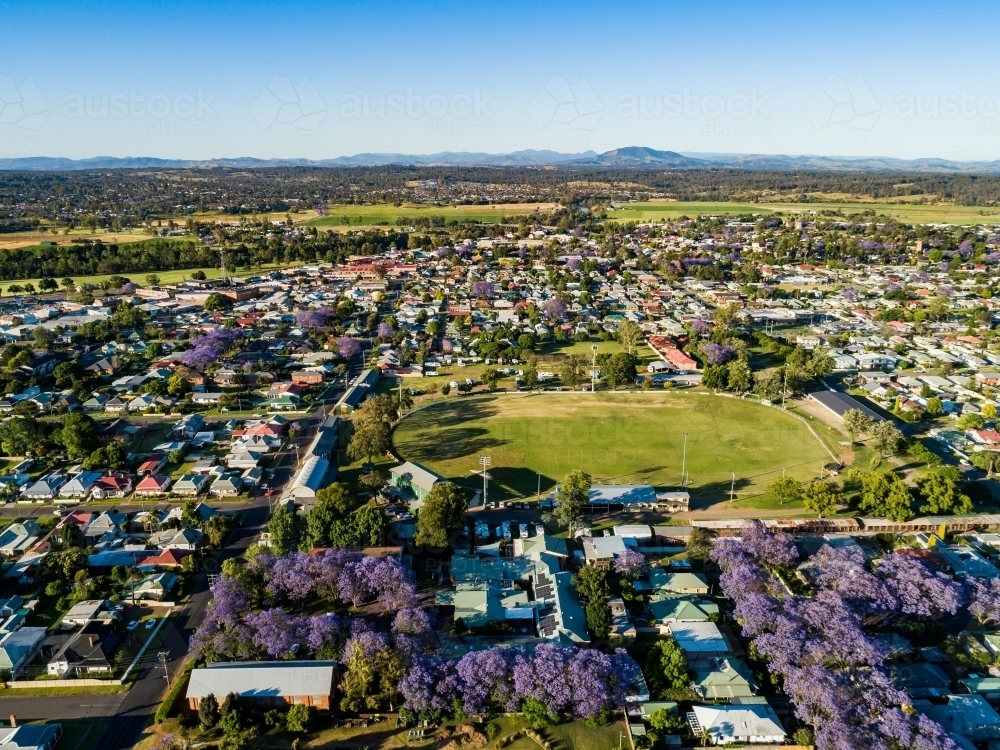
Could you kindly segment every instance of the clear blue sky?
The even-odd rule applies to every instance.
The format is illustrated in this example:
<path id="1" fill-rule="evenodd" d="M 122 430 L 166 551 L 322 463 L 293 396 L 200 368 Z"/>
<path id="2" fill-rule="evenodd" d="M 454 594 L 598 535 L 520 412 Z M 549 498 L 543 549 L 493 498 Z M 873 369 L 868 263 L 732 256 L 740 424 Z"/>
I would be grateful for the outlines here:
<path id="1" fill-rule="evenodd" d="M 1000 159 L 1000 83 L 993 58 L 1000 8 L 997 3 L 859 2 L 651 2 L 647 3 L 427 2 L 32 2 L 0 0 L 0 157 L 42 155 L 80 158 L 98 155 L 198 158 L 241 156 L 324 158 L 366 152 L 508 151 L 533 148 L 570 152 L 638 145 L 685 152 L 731 152 Z"/>

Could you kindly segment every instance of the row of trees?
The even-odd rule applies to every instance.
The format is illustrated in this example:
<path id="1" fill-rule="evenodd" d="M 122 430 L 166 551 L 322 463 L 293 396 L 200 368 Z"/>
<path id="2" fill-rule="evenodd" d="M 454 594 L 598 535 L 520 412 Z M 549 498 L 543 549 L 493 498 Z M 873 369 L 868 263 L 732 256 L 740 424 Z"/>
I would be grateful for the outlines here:
<path id="1" fill-rule="evenodd" d="M 923 620 L 957 612 L 964 602 L 962 587 L 947 576 L 935 572 L 913 557 L 890 553 L 869 572 L 863 555 L 857 550 L 823 547 L 815 557 L 816 593 L 810 597 L 788 594 L 771 573 L 795 564 L 799 554 L 789 536 L 768 533 L 760 522 L 749 522 L 739 539 L 717 540 L 710 555 L 722 571 L 720 582 L 724 594 L 736 603 L 734 612 L 745 636 L 752 639 L 751 655 L 766 662 L 792 701 L 798 718 L 815 729 L 816 746 L 828 748 L 883 747 L 920 747 L 929 750 L 952 750 L 955 746 L 941 726 L 921 715 L 907 713 L 899 707 L 909 705 L 909 699 L 894 687 L 882 668 L 885 653 L 865 630 L 900 619 Z"/>

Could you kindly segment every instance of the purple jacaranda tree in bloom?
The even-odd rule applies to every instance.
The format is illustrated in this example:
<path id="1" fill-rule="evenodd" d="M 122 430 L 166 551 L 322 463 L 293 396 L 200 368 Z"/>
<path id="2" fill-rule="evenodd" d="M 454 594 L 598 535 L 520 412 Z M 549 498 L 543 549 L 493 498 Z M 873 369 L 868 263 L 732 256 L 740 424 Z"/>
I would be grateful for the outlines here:
<path id="1" fill-rule="evenodd" d="M 824 544 L 813 558 L 816 586 L 835 591 L 863 617 L 868 617 L 891 612 L 895 609 L 896 602 L 880 579 L 867 570 L 864 556 L 860 549 L 848 547 L 835 548 Z"/>
<path id="2" fill-rule="evenodd" d="M 475 297 L 482 299 L 493 299 L 495 296 L 495 288 L 493 283 L 488 281 L 477 281 L 472 286 L 472 292 Z"/>
<path id="3" fill-rule="evenodd" d="M 313 616 L 306 619 L 306 644 L 314 652 L 338 639 L 343 623 L 335 614 L 326 614 Z"/>
<path id="4" fill-rule="evenodd" d="M 125 295 L 129 295 L 134 294 L 137 289 L 139 288 L 138 285 L 132 282 L 128 282 L 121 287 L 120 292 Z"/>
<path id="5" fill-rule="evenodd" d="M 567 312 L 567 306 L 563 301 L 557 298 L 552 298 L 547 300 L 542 306 L 542 310 L 547 318 L 551 321 L 556 321 L 564 318 Z"/>
<path id="6" fill-rule="evenodd" d="M 339 337 L 336 342 L 339 355 L 346 359 L 350 359 L 361 352 L 361 347 L 358 341 L 349 337 Z"/>
<path id="7" fill-rule="evenodd" d="M 335 317 L 336 313 L 332 308 L 324 307 L 313 310 L 301 310 L 295 313 L 296 324 L 301 327 L 310 328 L 325 326 L 331 318 Z"/>
<path id="8" fill-rule="evenodd" d="M 178 356 L 179 361 L 184 364 L 195 369 L 202 370 L 218 360 L 222 356 L 224 352 L 223 348 L 207 345 L 198 345 L 181 352 Z"/>
<path id="9" fill-rule="evenodd" d="M 377 338 L 388 340 L 393 338 L 394 332 L 392 326 L 387 323 L 383 322 L 377 326 Z"/>
<path id="10" fill-rule="evenodd" d="M 720 365 L 725 363 L 732 359 L 735 354 L 735 350 L 731 347 L 727 345 L 722 345 L 706 342 L 701 343 L 701 351 L 709 365 Z"/>
<path id="11" fill-rule="evenodd" d="M 885 556 L 875 567 L 875 575 L 882 580 L 888 592 L 897 601 L 897 611 L 903 614 L 925 618 L 932 618 L 947 614 L 954 614 L 965 603 L 961 585 L 945 574 L 934 571 L 920 560 L 908 555 L 892 553 Z"/>
<path id="12" fill-rule="evenodd" d="M 431 628 L 429 618 L 425 610 L 415 607 L 409 607 L 398 611 L 393 621 L 392 627 L 393 633 L 402 633 L 414 636 L 422 636 L 430 633 Z"/>
<path id="13" fill-rule="evenodd" d="M 270 656 L 277 657 L 289 653 L 295 644 L 302 645 L 308 638 L 307 621 L 288 615 L 283 608 L 278 607 L 247 615 L 244 622 L 251 630 L 253 643 Z"/>
<path id="14" fill-rule="evenodd" d="M 740 540 L 745 549 L 753 556 L 764 563 L 774 565 L 789 565 L 798 559 L 798 552 L 790 535 L 770 532 L 762 522 L 755 520 L 750 520 L 745 522 L 740 533 Z"/>
<path id="15" fill-rule="evenodd" d="M 498 712 L 517 711 L 517 705 L 513 680 L 513 670 L 516 650 L 507 648 L 496 648 L 487 650 L 470 652 L 462 657 L 454 667 L 459 678 L 464 710 L 467 714 L 476 715 L 485 713 L 491 709 Z"/>
<path id="16" fill-rule="evenodd" d="M 706 337 L 710 335 L 713 327 L 712 324 L 707 321 L 700 319 L 694 319 L 689 324 L 692 331 L 696 334 L 700 336 Z"/>
<path id="17" fill-rule="evenodd" d="M 644 555 L 634 550 L 628 549 L 626 551 L 615 556 L 613 564 L 614 571 L 622 576 L 631 580 L 638 578 L 644 574 L 647 568 L 647 561 Z"/>
<path id="18" fill-rule="evenodd" d="M 849 301 L 854 302 L 861 298 L 861 293 L 856 289 L 852 287 L 846 287 L 841 290 L 840 294 L 844 299 Z"/>
<path id="19" fill-rule="evenodd" d="M 969 601 L 969 611 L 982 625 L 989 622 L 1000 623 L 1000 579 L 996 578 L 985 579 L 969 578 L 966 581 L 966 590 Z"/>

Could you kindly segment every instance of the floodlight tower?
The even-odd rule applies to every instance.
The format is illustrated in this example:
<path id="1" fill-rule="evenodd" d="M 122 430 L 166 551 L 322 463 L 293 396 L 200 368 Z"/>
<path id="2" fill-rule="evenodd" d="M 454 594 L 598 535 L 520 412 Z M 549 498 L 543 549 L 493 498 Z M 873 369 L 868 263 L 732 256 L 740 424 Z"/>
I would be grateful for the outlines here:
<path id="1" fill-rule="evenodd" d="M 686 472 L 686 448 L 688 436 L 688 433 L 683 433 L 683 440 L 682 462 L 681 485 L 682 490 L 686 490 L 686 483 L 687 479 Z"/>
<path id="2" fill-rule="evenodd" d="M 488 499 L 488 469 L 491 464 L 491 457 L 487 455 L 481 455 L 478 460 L 479 464 L 483 467 L 483 506 L 486 507 Z"/>
<path id="3" fill-rule="evenodd" d="M 596 355 L 598 351 L 598 344 L 591 344 L 592 356 L 591 383 L 591 393 L 596 392 Z"/>

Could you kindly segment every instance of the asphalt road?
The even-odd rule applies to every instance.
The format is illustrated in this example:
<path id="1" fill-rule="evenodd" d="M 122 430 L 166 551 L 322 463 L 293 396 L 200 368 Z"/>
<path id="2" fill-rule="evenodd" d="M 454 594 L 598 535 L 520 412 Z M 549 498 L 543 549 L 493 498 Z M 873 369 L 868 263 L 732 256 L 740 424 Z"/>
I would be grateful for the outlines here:
<path id="1" fill-rule="evenodd" d="M 111 716 L 117 713 L 119 706 L 128 693 L 88 695 L 37 697 L 16 697 L 17 690 L 7 690 L 6 694 L 13 697 L 0 697 L 0 713 L 5 719 L 11 715 L 16 716 L 18 721 L 52 720 L 57 718 L 72 719 Z"/>

